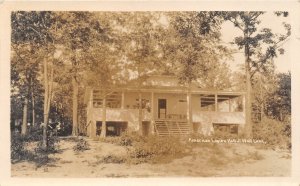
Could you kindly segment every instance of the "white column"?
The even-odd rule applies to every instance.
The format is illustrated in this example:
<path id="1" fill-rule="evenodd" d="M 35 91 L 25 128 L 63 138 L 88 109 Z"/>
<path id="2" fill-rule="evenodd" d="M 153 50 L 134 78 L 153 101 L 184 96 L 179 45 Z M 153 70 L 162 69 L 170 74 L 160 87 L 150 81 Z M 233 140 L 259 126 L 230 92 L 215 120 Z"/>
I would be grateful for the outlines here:
<path id="1" fill-rule="evenodd" d="M 192 129 L 193 125 L 192 127 L 192 122 L 191 107 L 191 94 L 189 91 L 187 94 L 187 120 L 188 124 L 191 128 Z"/>
<path id="2" fill-rule="evenodd" d="M 219 111 L 218 110 L 218 101 L 217 94 L 215 94 L 215 112 Z"/>
<path id="3" fill-rule="evenodd" d="M 154 106 L 154 92 L 151 92 L 151 132 L 153 135 L 154 132 L 155 120 L 154 117 L 155 119 Z"/>

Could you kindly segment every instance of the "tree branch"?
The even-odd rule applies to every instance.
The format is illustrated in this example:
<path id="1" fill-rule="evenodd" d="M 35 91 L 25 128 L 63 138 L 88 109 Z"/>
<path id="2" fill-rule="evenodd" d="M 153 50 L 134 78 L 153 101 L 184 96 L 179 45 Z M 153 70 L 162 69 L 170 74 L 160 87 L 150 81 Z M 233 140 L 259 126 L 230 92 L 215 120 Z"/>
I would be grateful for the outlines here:
<path id="1" fill-rule="evenodd" d="M 251 75 L 250 78 L 252 78 L 255 74 L 264 64 L 271 56 L 270 57 L 270 53 L 268 53 L 263 59 L 259 61 L 260 63 L 259 67 L 257 67 Z M 273 46 L 275 50 L 282 46 L 286 41 L 287 43 L 287 39 L 291 36 L 289 35 L 288 35 L 283 39 L 285 40 L 280 40 L 276 42 Z M 277 44 L 281 43 L 280 44 L 280 45 Z"/>

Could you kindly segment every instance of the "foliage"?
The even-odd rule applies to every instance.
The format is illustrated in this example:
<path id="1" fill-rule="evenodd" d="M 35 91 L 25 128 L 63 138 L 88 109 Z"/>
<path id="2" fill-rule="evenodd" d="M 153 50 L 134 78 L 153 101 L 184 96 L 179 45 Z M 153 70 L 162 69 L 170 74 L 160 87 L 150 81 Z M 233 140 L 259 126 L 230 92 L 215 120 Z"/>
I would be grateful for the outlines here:
<path id="1" fill-rule="evenodd" d="M 26 146 L 27 139 L 20 135 L 19 134 L 11 133 L 11 159 L 12 163 L 22 160 L 31 160 L 33 156 L 33 155 L 29 150 L 25 149 L 25 144 Z"/>
<path id="2" fill-rule="evenodd" d="M 168 137 L 148 136 L 150 137 L 146 137 L 145 141 L 141 141 L 137 143 L 134 143 L 133 148 L 129 149 L 129 156 L 131 160 L 131 163 L 135 163 L 137 164 L 146 162 L 150 162 L 154 163 L 164 161 L 168 162 L 175 158 L 181 157 L 185 153 L 185 149 L 184 145 L 180 140 L 178 137 Z"/>
<path id="3" fill-rule="evenodd" d="M 37 167 L 39 167 L 46 164 L 50 162 L 50 158 L 48 156 L 49 154 L 56 153 L 60 150 L 58 145 L 59 141 L 57 137 L 54 136 L 48 137 L 48 146 L 47 150 L 43 149 L 41 138 L 42 140 L 42 134 L 41 129 L 34 129 L 36 130 L 32 131 L 34 135 L 30 135 L 24 136 L 17 133 L 12 133 L 11 140 L 11 162 L 14 163 L 22 160 L 31 161 L 35 163 Z M 33 149 L 27 145 L 33 146 L 32 147 L 36 145 L 37 146 Z"/>
<path id="4" fill-rule="evenodd" d="M 134 131 L 128 132 L 130 131 L 126 131 L 121 134 L 121 136 L 113 136 L 115 137 L 108 136 L 104 138 L 100 138 L 99 140 L 103 142 L 108 143 L 114 144 L 122 146 L 133 146 L 134 142 L 135 143 L 141 142 L 146 140 L 146 137 L 139 134 L 138 132 Z"/>
<path id="5" fill-rule="evenodd" d="M 287 73 L 281 73 L 277 75 L 277 82 L 275 87 L 275 91 L 265 100 L 267 100 L 266 109 L 267 115 L 273 118 L 277 119 L 281 121 L 287 120 L 290 117 L 291 113 L 291 73 L 289 72 Z"/>
<path id="6" fill-rule="evenodd" d="M 253 131 L 254 136 L 252 136 L 256 139 L 261 139 L 267 142 L 267 146 L 273 148 L 278 148 L 291 149 L 291 124 L 289 120 L 288 120 L 284 122 L 277 121 L 279 120 L 272 119 L 265 117 L 261 122 L 254 125 L 254 133 Z"/>
<path id="7" fill-rule="evenodd" d="M 179 13 L 171 13 L 167 14 L 170 21 L 170 27 L 167 29 L 168 33 L 167 37 L 163 41 L 165 54 L 164 59 L 167 58 L 171 59 L 172 61 L 165 60 L 170 63 L 168 68 L 178 77 L 180 83 L 188 85 L 192 82 L 196 82 L 201 88 L 216 88 L 220 89 L 227 88 L 230 86 L 228 67 L 220 62 L 227 57 L 229 57 L 227 48 L 220 43 L 220 20 L 216 18 L 212 20 L 216 23 L 211 25 L 209 20 L 211 16 L 206 12 L 181 12 Z"/>
<path id="8" fill-rule="evenodd" d="M 74 151 L 77 152 L 82 152 L 86 150 L 89 150 L 90 149 L 89 145 L 90 146 L 88 142 L 87 141 L 83 139 L 79 139 L 79 140 L 75 146 L 73 148 Z"/>
<path id="9" fill-rule="evenodd" d="M 126 132 L 121 135 L 118 144 L 122 146 L 131 146 L 135 143 L 144 142 L 146 137 L 144 136 L 139 135 L 138 132 L 134 132 L 134 131 L 132 132 Z"/>

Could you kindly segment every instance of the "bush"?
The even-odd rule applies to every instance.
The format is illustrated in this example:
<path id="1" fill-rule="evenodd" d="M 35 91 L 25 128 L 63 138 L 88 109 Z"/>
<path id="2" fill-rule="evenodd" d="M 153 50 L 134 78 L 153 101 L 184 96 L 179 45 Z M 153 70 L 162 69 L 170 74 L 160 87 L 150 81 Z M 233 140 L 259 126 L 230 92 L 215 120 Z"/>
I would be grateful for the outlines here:
<path id="1" fill-rule="evenodd" d="M 22 160 L 31 160 L 34 158 L 34 154 L 29 151 L 25 149 L 25 146 L 28 140 L 26 137 L 22 136 L 19 134 L 12 134 L 11 137 L 11 160 L 12 162 L 16 162 Z"/>
<path id="2" fill-rule="evenodd" d="M 253 137 L 256 139 L 261 139 L 265 141 L 266 141 L 268 146 L 273 148 L 277 147 L 278 148 L 291 149 L 291 138 L 290 123 L 289 121 L 281 122 L 277 120 L 268 118 L 265 117 L 261 122 L 254 125 L 253 128 Z"/>
<path id="3" fill-rule="evenodd" d="M 139 135 L 138 132 L 126 132 L 122 134 L 119 140 L 119 143 L 117 143 L 121 146 L 132 146 L 133 144 L 134 143 L 145 142 L 145 138 L 147 137 Z"/>
<path id="4" fill-rule="evenodd" d="M 83 139 L 80 139 L 77 143 L 73 148 L 74 151 L 77 152 L 82 152 L 86 150 L 89 150 L 90 149 L 89 146 L 88 142 Z"/>
<path id="5" fill-rule="evenodd" d="M 129 149 L 129 157 L 134 160 L 135 160 L 134 163 L 152 162 L 153 163 L 164 161 L 169 161 L 173 159 L 173 158 L 182 157 L 182 156 L 185 152 L 185 148 L 178 137 L 168 137 L 148 136 L 150 137 L 146 137 L 142 140 L 136 143 L 134 143 L 133 148 Z"/>

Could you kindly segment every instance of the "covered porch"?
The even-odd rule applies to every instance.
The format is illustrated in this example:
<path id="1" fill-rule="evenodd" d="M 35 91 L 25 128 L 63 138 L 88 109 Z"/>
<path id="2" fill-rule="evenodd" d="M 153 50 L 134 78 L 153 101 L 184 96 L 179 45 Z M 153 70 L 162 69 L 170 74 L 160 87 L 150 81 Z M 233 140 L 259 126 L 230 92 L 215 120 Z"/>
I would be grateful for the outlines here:
<path id="1" fill-rule="evenodd" d="M 244 120 L 243 116 L 244 110 L 244 93 L 236 92 L 204 91 L 194 90 L 188 91 L 185 89 L 138 89 L 116 89 L 110 92 L 103 97 L 100 90 L 95 89 L 91 93 L 88 112 L 88 118 L 92 118 L 93 122 L 102 121 L 102 108 L 103 100 L 106 99 L 106 121 L 111 122 L 127 122 L 127 129 L 132 129 L 137 131 L 141 131 L 144 135 L 155 133 L 159 135 L 181 135 L 193 132 L 210 133 L 215 124 L 243 124 Z M 143 125 L 139 127 L 139 112 L 141 111 Z M 194 125 L 201 124 L 201 131 Z M 91 127 L 90 134 L 95 133 Z"/>

